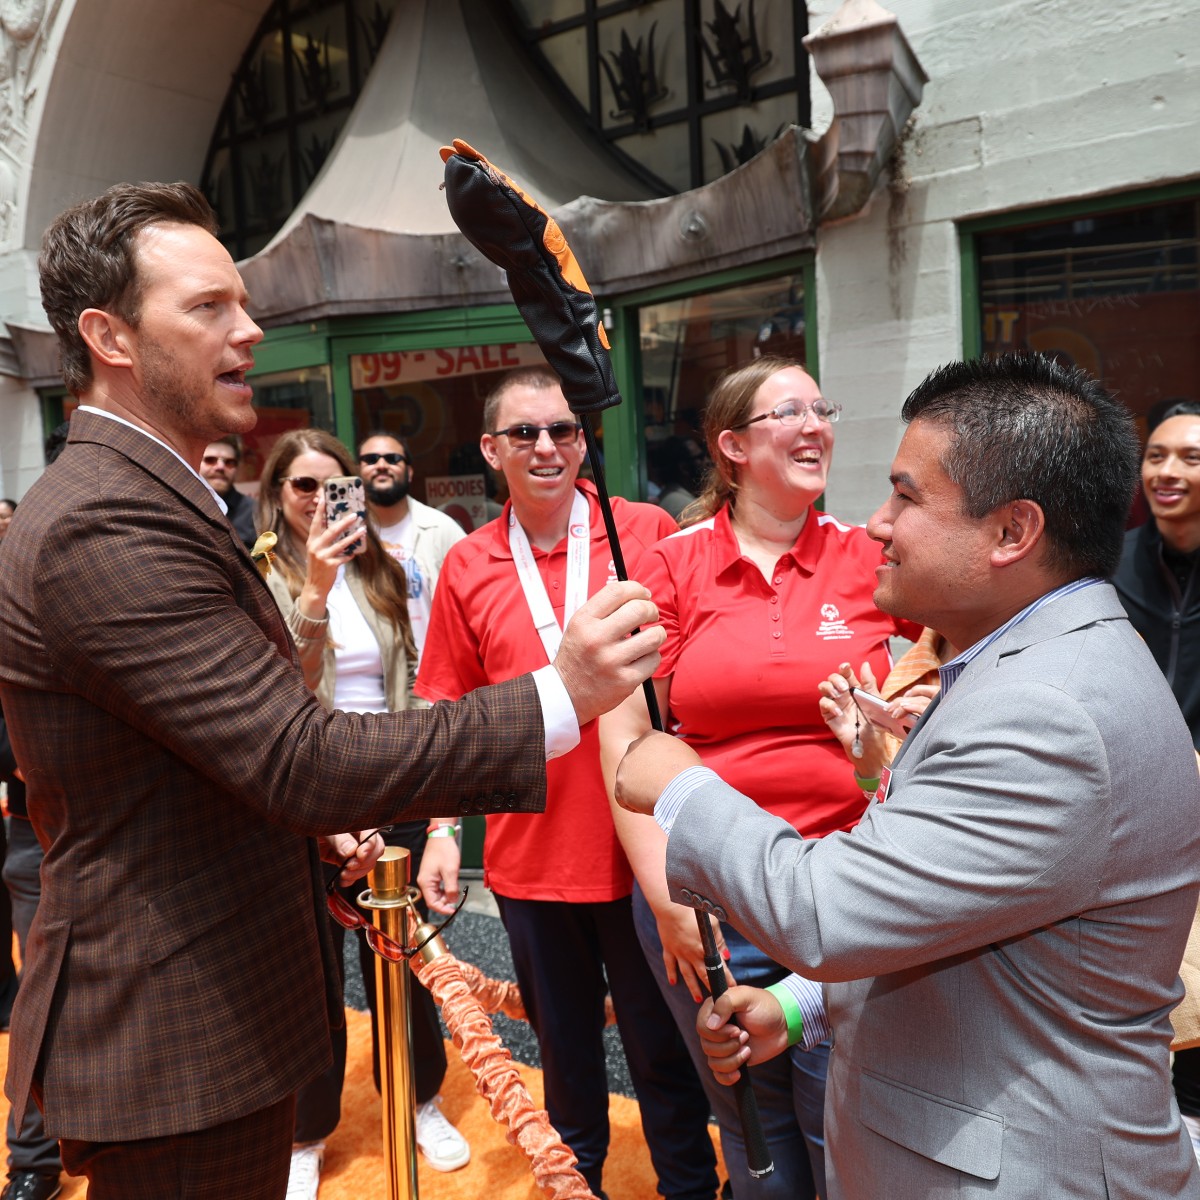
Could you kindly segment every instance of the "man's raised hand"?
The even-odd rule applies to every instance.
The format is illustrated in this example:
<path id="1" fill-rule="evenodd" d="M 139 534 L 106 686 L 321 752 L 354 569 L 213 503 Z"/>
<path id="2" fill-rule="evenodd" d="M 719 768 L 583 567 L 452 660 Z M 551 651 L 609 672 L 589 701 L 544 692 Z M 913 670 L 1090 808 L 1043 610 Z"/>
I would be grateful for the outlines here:
<path id="1" fill-rule="evenodd" d="M 634 581 L 609 583 L 579 608 L 567 626 L 554 665 L 570 697 L 581 726 L 617 706 L 654 672 L 660 661 L 658 650 L 667 635 L 657 623 L 658 613 L 647 589 Z"/>

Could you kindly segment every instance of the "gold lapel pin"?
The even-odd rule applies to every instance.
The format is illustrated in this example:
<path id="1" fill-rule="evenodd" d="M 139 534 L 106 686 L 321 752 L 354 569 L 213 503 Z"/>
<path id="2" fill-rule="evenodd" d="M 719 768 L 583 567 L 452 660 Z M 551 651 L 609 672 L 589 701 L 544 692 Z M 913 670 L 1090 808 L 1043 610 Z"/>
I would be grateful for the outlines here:
<path id="1" fill-rule="evenodd" d="M 278 539 L 276 534 L 272 531 L 266 531 L 257 536 L 251 555 L 264 579 L 270 574 L 271 566 L 275 558 L 274 549 Z"/>

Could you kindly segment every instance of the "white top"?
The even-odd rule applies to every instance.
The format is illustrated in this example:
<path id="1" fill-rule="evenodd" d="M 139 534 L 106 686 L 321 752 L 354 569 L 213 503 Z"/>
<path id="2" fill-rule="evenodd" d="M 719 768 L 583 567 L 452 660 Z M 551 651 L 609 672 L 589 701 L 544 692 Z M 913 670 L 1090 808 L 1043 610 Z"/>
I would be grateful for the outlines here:
<path id="1" fill-rule="evenodd" d="M 335 655 L 334 706 L 338 710 L 353 712 L 387 712 L 387 704 L 381 652 L 375 636 L 346 583 L 345 567 L 341 565 L 327 599 L 328 628 Z"/>
<path id="2" fill-rule="evenodd" d="M 383 546 L 404 568 L 408 582 L 408 604 L 410 621 L 419 663 L 429 623 L 433 595 L 443 560 L 450 547 L 466 535 L 454 520 L 409 496 L 406 517 L 394 524 L 376 527 Z"/>
<path id="3" fill-rule="evenodd" d="M 421 562 L 415 555 L 418 531 L 410 510 L 400 522 L 378 529 L 378 534 L 385 548 L 403 566 L 408 582 L 408 612 L 419 663 L 429 622 L 432 602 L 432 580 L 422 568 Z"/>

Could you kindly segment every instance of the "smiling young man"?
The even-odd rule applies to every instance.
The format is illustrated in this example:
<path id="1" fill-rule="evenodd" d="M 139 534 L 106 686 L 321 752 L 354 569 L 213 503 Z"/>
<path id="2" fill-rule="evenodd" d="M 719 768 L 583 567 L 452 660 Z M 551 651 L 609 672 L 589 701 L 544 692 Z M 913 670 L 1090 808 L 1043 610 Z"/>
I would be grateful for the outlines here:
<path id="1" fill-rule="evenodd" d="M 1137 1200 L 1200 1195 L 1200 1176 L 1169 1088 L 1170 1011 L 1183 995 L 1178 970 L 1200 887 L 1200 782 L 1186 726 L 1160 672 L 1106 580 L 1116 567 L 1136 475 L 1137 445 L 1129 413 L 1092 379 L 1039 357 L 1008 356 L 942 367 L 917 388 L 901 410 L 908 425 L 892 465 L 892 493 L 866 526 L 883 547 L 875 599 L 883 610 L 932 627 L 963 651 L 940 669 L 942 689 L 911 732 L 855 831 L 808 841 L 721 782 L 676 739 L 649 733 L 631 748 L 617 773 L 618 800 L 668 827 L 667 874 L 673 898 L 696 907 L 721 906 L 745 936 L 802 975 L 822 982 L 835 1040 L 826 1095 L 827 1200 L 987 1195 L 995 1200 Z M 804 1034 L 791 994 L 736 986 L 700 1016 L 711 1066 L 728 1082 L 742 1064 L 773 1057 Z"/>
<path id="2" fill-rule="evenodd" d="M 1142 483 L 1152 519 L 1126 535 L 1122 559 L 1113 581 L 1134 627 L 1142 635 L 1172 688 L 1197 745 L 1200 749 L 1200 401 L 1182 401 L 1167 408 L 1158 424 L 1149 431 L 1141 467 Z"/>
<path id="3" fill-rule="evenodd" d="M 294 645 L 272 595 L 197 468 L 209 443 L 256 422 L 245 377 L 262 333 L 248 313 L 247 293 L 202 193 L 184 183 L 120 185 L 63 213 L 46 232 L 39 264 L 44 306 L 57 335 L 66 384 L 79 399 L 66 450 L 30 490 L 0 548 L 0 693 L 13 750 L 26 778 L 28 813 L 44 852 L 41 896 L 13 1017 L 6 1086 L 18 1122 L 33 1096 L 70 1174 L 87 1175 L 91 1200 L 231 1194 L 250 1200 L 279 1200 L 288 1185 L 295 1091 L 331 1062 L 330 1032 L 344 1016 L 317 850 L 347 865 L 343 882 L 364 873 L 382 848 L 378 840 L 338 832 L 471 809 L 538 810 L 544 801 L 544 758 L 576 743 L 579 727 L 619 701 L 655 668 L 662 630 L 642 629 L 656 614 L 638 585 L 613 586 L 579 612 L 552 667 L 433 711 L 351 715 L 325 710 L 305 684 Z"/>
<path id="4" fill-rule="evenodd" d="M 484 853 L 485 883 L 494 893 L 509 937 L 518 983 L 541 1049 L 547 1111 L 597 1197 L 608 1146 L 608 1091 L 601 1034 L 605 991 L 610 990 L 660 1191 L 667 1200 L 712 1200 L 716 1189 L 715 1161 L 707 1131 L 708 1105 L 687 1053 L 640 949 L 632 917 L 632 875 L 616 834 L 600 769 L 597 727 L 582 729 L 580 746 L 547 766 L 547 813 L 533 821 L 516 814 L 489 815 Z M 553 373 L 534 367 L 505 376 L 486 402 L 481 449 L 489 465 L 503 474 L 511 497 L 501 516 L 457 544 L 447 556 L 437 590 L 416 692 L 430 700 L 452 699 L 481 684 L 502 680 L 550 660 L 562 628 L 578 604 L 615 575 L 594 486 L 577 478 L 585 456 L 583 433 Z M 428 905 L 444 912 L 458 893 L 459 853 L 454 839 L 434 829 L 418 876 Z M 677 527 L 663 509 L 614 498 L 614 515 L 627 561 Z"/>
<path id="5" fill-rule="evenodd" d="M 1179 401 L 1166 407 L 1157 423 L 1150 428 L 1142 460 L 1142 483 L 1152 519 L 1126 534 L 1123 555 L 1113 582 L 1134 627 L 1145 640 L 1181 708 L 1196 747 L 1200 749 L 1200 401 Z M 1175 1093 L 1197 1155 L 1200 1159 L 1200 1047 L 1175 1052 L 1172 1071 Z"/>

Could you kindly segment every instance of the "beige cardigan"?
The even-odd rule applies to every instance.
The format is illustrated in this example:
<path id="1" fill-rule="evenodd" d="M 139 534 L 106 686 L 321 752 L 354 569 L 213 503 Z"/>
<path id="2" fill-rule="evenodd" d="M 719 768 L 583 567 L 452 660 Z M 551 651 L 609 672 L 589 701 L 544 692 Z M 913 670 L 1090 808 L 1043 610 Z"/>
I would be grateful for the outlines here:
<path id="1" fill-rule="evenodd" d="M 273 568 L 266 580 L 297 646 L 307 685 L 326 708 L 333 709 L 336 664 L 334 647 L 328 636 L 328 619 L 312 620 L 300 614 L 281 572 Z M 390 621 L 383 618 L 371 605 L 364 591 L 361 575 L 355 562 L 351 560 L 347 565 L 345 577 L 350 591 L 379 644 L 383 666 L 385 693 L 388 711 L 429 707 L 428 703 L 412 694 L 416 664 L 407 657 L 402 639 Z"/>

